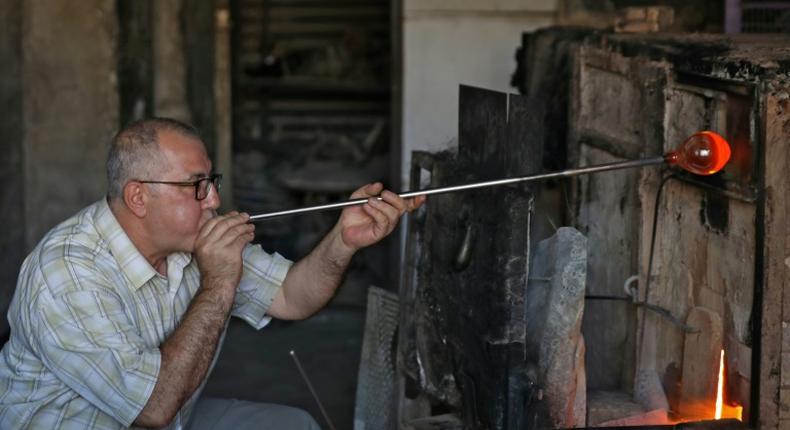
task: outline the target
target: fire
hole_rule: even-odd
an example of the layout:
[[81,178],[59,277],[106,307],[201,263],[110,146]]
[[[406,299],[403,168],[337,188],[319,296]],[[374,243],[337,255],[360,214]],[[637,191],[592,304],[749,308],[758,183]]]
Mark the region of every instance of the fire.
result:
[[720,357],[720,364],[718,378],[717,394],[715,408],[715,412],[714,419],[720,420],[722,416],[723,398],[724,369],[724,350],[722,349]]
[[724,382],[725,378],[724,373],[724,350],[722,349],[720,357],[720,362],[718,378],[716,403],[715,406],[715,413],[714,417],[717,421],[723,418],[735,418],[742,422],[742,406],[730,406],[724,404]]

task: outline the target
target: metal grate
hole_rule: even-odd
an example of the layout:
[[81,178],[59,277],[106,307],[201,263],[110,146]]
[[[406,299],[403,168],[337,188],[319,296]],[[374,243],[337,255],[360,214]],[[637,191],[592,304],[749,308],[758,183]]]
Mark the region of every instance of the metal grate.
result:
[[399,300],[397,295],[376,287],[369,287],[367,312],[358,379],[354,424],[354,430],[384,430],[397,428],[397,394],[396,389],[394,340],[398,325]]
[[775,1],[755,0],[749,1],[743,0],[741,2],[730,0],[727,2],[726,23],[727,33],[790,33],[790,1]]
[[743,11],[742,32],[747,33],[773,33],[790,32],[790,4],[787,9],[781,10],[760,8],[748,9]]
[[[376,0],[324,0],[306,1],[264,0],[236,0],[236,59],[237,101],[235,113],[239,145],[291,155],[299,148],[314,145],[323,139],[329,147],[362,146],[372,131],[389,120],[389,3]],[[370,148],[353,148],[362,151]]]
[[[234,196],[240,209],[254,214],[341,200],[363,184],[388,180],[389,156],[390,75],[390,5],[384,0],[231,0],[233,21],[233,130],[235,161]],[[293,220],[275,220],[258,225],[257,238],[266,249],[275,249],[292,259],[307,254],[334,223],[337,214],[313,214]]]

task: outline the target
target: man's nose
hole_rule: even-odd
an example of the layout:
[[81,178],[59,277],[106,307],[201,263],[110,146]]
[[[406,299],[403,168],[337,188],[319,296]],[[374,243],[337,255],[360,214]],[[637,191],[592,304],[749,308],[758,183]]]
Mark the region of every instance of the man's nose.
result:
[[219,193],[214,186],[211,186],[207,196],[202,202],[205,209],[217,210],[220,206],[220,198]]

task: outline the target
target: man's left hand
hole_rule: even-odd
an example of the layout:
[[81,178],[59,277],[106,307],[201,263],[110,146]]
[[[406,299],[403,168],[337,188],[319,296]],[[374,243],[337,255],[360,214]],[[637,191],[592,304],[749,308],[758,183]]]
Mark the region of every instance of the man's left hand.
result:
[[[379,241],[391,233],[395,228],[401,215],[419,208],[425,202],[425,196],[420,196],[405,200],[389,190],[383,190],[382,183],[374,183],[361,187],[351,195],[351,199],[368,198],[368,202],[362,205],[350,207],[343,210],[338,224],[341,229],[341,237],[344,244],[354,250],[369,246]],[[383,200],[377,200],[378,195]]]

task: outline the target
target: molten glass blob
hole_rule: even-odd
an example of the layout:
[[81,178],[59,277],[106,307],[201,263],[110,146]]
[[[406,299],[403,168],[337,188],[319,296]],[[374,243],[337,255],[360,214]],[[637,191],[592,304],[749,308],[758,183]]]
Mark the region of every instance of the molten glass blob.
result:
[[667,153],[664,157],[666,162],[672,165],[676,165],[685,170],[698,175],[711,175],[721,170],[729,160],[731,154],[730,147],[726,140],[720,135],[711,131],[700,131],[691,136],[678,147],[675,151]]

